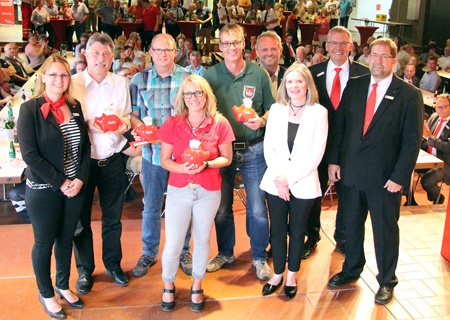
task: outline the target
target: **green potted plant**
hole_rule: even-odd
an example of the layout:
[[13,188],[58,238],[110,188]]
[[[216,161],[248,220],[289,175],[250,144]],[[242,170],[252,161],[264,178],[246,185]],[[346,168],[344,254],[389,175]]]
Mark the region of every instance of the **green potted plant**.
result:
[[135,20],[135,16],[133,14],[129,13],[128,13],[126,17],[126,21],[130,23],[133,23]]
[[64,12],[63,11],[59,11],[57,15],[58,15],[58,19],[63,20],[64,18]]
[[6,139],[12,139],[14,138],[14,134],[13,132],[15,124],[14,119],[14,117],[10,116],[5,119],[7,120],[3,120],[4,125],[5,135]]
[[66,57],[66,54],[68,47],[66,44],[61,44],[60,49],[60,54],[62,57]]
[[365,27],[366,26],[368,26],[370,21],[368,18],[364,18]]

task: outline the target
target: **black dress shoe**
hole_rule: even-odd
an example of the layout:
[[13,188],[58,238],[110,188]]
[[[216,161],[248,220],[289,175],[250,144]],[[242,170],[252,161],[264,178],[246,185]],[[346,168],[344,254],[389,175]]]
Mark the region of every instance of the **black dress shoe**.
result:
[[[199,303],[194,303],[191,297],[191,310],[195,312],[199,312],[202,310],[203,310],[205,303],[206,302],[202,301]],[[196,294],[203,294],[203,289],[197,290],[192,290],[192,287],[190,291],[191,295]]]
[[316,248],[317,246],[317,242],[319,241],[313,240],[307,240],[305,244],[304,245],[302,253],[302,259],[308,259],[312,254]]
[[122,269],[118,268],[119,269],[111,270],[106,270],[107,274],[113,277],[115,283],[120,286],[128,286],[129,282],[127,275],[124,273]]
[[65,300],[69,306],[80,309],[84,307],[84,304],[83,302],[79,297],[78,300],[74,302],[70,302],[62,293],[58,287],[55,287],[55,291],[57,295],[58,298],[61,299]]
[[339,287],[349,283],[358,279],[360,277],[349,277],[344,275],[343,272],[341,272],[336,274],[329,280],[328,285],[335,287]]
[[166,302],[162,300],[161,305],[163,311],[171,311],[174,309],[175,305],[175,285],[173,289],[167,289],[165,288],[161,291],[164,293],[172,293],[174,296],[174,300],[170,302]]
[[92,288],[93,284],[93,280],[91,275],[83,274],[81,274],[78,279],[76,283],[76,290],[81,294],[86,294],[90,292]]
[[39,300],[45,312],[52,318],[63,319],[67,318],[67,314],[65,313],[64,309],[59,310],[61,311],[56,312],[52,312],[48,310],[43,297],[41,296],[43,295],[39,295]]
[[296,295],[297,291],[297,285],[293,286],[287,286],[286,284],[285,289],[285,294],[288,299],[294,298],[293,297]]
[[345,245],[344,243],[336,242],[336,246],[335,250],[342,255],[345,256]]
[[383,304],[384,305],[388,303],[392,300],[393,296],[394,287],[382,286],[381,286],[375,296],[375,302],[379,304]]
[[280,283],[279,281],[278,285],[273,285],[269,283],[266,283],[263,287],[262,291],[262,295],[265,296],[273,294],[277,289],[281,287],[283,282],[283,278],[281,278]]

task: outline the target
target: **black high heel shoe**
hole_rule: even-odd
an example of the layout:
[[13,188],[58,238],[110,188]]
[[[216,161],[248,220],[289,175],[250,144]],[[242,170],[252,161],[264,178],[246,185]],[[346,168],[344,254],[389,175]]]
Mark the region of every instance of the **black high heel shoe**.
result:
[[199,303],[194,303],[192,300],[192,295],[195,294],[203,294],[203,289],[197,290],[192,290],[192,287],[190,291],[191,297],[191,310],[195,312],[199,312],[202,310],[203,310],[205,304],[204,301],[203,301]]
[[295,286],[285,286],[285,294],[288,299],[290,299],[294,297],[296,295],[297,291],[297,281]]
[[54,313],[47,309],[47,307],[43,297],[41,296],[43,295],[39,295],[39,300],[45,312],[52,318],[62,319],[66,319],[67,318],[67,314],[65,313],[64,309],[62,309],[59,311]]
[[263,286],[262,293],[263,296],[269,295],[273,294],[276,290],[282,286],[283,281],[283,277],[282,277],[278,285],[273,285],[269,283],[267,283]]
[[173,289],[167,289],[165,288],[161,291],[164,293],[172,293],[174,296],[174,300],[170,302],[166,302],[162,300],[161,305],[163,311],[171,311],[174,309],[175,305],[175,285]]
[[56,297],[58,298],[66,301],[68,305],[74,308],[80,309],[84,307],[84,304],[83,302],[79,297],[78,300],[74,302],[70,302],[62,293],[59,288],[55,286]]

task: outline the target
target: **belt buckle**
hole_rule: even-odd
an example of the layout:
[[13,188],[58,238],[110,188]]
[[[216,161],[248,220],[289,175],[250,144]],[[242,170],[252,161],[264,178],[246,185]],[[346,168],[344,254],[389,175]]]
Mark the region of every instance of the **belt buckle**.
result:
[[247,147],[247,143],[245,142],[234,142],[233,145],[234,150],[245,150]]
[[108,160],[109,159],[100,159],[102,160],[98,160],[98,167],[105,167]]

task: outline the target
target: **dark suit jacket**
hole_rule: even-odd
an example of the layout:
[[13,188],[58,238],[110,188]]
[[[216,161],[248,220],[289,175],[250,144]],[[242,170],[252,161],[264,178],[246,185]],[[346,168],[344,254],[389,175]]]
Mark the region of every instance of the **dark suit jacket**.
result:
[[[450,120],[443,129],[438,137],[431,136],[427,139],[423,139],[422,144],[422,149],[426,151],[428,146],[431,146],[437,150],[437,157],[442,160],[445,164],[443,169],[444,175],[444,179],[446,184],[450,184],[450,143],[448,139],[450,138]],[[436,113],[432,114],[427,123],[430,130],[432,134],[437,126],[439,122],[439,117]]]
[[[64,156],[64,139],[58,124],[50,112],[45,120],[40,108],[45,102],[44,97],[39,98],[30,100],[21,105],[17,128],[20,147],[23,159],[28,166],[26,173],[28,179],[34,182],[43,184],[47,183],[52,185],[52,190],[55,191],[59,189],[66,179],[63,162]],[[90,166],[90,142],[80,103],[73,106],[69,106],[70,111],[74,116],[76,122],[80,129],[81,138],[78,155],[79,165],[79,169],[76,177],[86,184],[88,179]]]
[[424,109],[421,91],[393,75],[393,79],[384,96],[364,137],[362,135],[366,104],[371,77],[370,74],[349,80],[343,94],[340,105],[336,114],[335,123],[331,137],[329,156],[330,163],[340,165],[341,175],[341,181],[347,186],[353,186],[360,190],[367,191],[379,191],[390,180],[405,187],[407,187],[416,162],[422,139]]
[[293,44],[294,57],[290,57],[290,54],[289,49],[286,43],[283,43],[282,46],[282,54],[284,57],[284,66],[287,68],[293,64],[291,63],[294,63],[296,59],[295,56],[295,51],[296,49],[294,45]]
[[[414,76],[413,75],[412,83],[415,87],[419,88],[420,84],[420,79],[418,77]],[[401,74],[400,79],[404,80],[404,74]]]
[[284,76],[286,69],[285,67],[284,69],[284,67],[280,65],[279,68],[277,83],[277,89],[280,86],[281,82],[284,77]]
[[[330,99],[329,95],[327,91],[326,84],[327,67],[329,60],[309,67],[312,74],[314,82],[318,91],[319,103],[326,108],[328,112],[329,134],[330,135],[334,124],[334,120],[336,111],[333,106]],[[357,62],[351,61],[349,59],[350,67],[349,78],[364,75],[370,73],[368,67]],[[328,151],[326,151],[324,158],[326,159]],[[327,150],[329,145],[330,139],[328,139]]]

